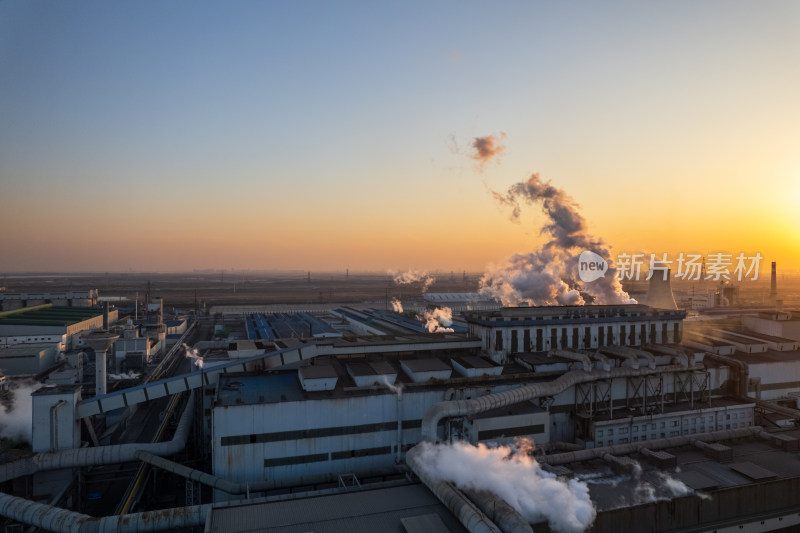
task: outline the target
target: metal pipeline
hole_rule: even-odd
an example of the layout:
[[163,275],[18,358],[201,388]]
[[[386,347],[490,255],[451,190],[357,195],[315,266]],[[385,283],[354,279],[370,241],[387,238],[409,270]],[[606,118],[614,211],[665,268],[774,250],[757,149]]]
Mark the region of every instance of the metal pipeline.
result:
[[0,515],[40,528],[59,533],[139,533],[160,531],[199,526],[205,523],[207,514],[212,504],[144,512],[122,516],[113,516],[98,518],[48,505],[35,502],[0,492]]
[[641,376],[653,374],[681,371],[682,367],[678,365],[669,365],[651,369],[635,369],[627,367],[615,368],[609,371],[600,371],[596,370],[591,372],[577,371],[568,372],[553,381],[528,385],[500,393],[491,394],[468,400],[446,401],[438,403],[427,409],[422,419],[421,432],[423,440],[437,442],[437,425],[443,418],[459,416],[470,416],[483,412],[519,403],[543,396],[554,396],[575,385],[581,383],[610,378]]
[[449,482],[436,480],[429,476],[424,467],[419,461],[418,455],[422,452],[420,446],[415,446],[406,453],[406,463],[417,476],[428,488],[457,518],[466,529],[472,533],[503,533],[503,531],[460,491]]
[[[583,353],[562,349],[555,350],[548,351],[548,357],[555,356],[581,363],[582,367],[582,370],[587,372],[591,371],[594,366],[589,356]],[[607,371],[610,368],[606,368]]]
[[245,494],[251,492],[260,492],[273,487],[269,482],[239,483],[226,480],[163,458],[143,450],[140,450],[134,453],[136,458],[152,465],[180,476],[206,485],[218,490],[234,495]]
[[494,523],[505,533],[533,533],[533,529],[527,520],[511,505],[490,491],[478,490],[464,490],[463,493]]
[[158,443],[130,443],[89,448],[82,448],[66,450],[51,453],[39,454],[31,458],[0,465],[0,482],[4,482],[14,478],[35,473],[41,471],[120,463],[136,460],[136,452],[142,450],[161,456],[173,455],[184,448],[192,422],[194,410],[194,392],[192,392],[179,422],[172,440]]
[[703,357],[738,370],[737,374],[738,388],[735,394],[737,394],[741,397],[750,400],[748,387],[749,373],[749,368],[747,364],[742,361],[726,356],[719,355],[717,354],[707,353]]

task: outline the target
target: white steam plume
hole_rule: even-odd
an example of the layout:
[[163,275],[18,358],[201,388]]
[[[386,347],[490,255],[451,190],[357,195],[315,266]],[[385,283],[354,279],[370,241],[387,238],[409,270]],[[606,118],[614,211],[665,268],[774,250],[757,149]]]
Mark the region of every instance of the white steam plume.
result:
[[426,322],[425,326],[429,333],[445,333],[455,331],[448,326],[452,326],[452,309],[448,307],[442,307],[424,311],[422,319]]
[[[492,192],[496,200],[512,209],[512,220],[519,221],[523,203],[531,205],[540,204],[547,220],[540,231],[550,239],[538,249],[531,252],[515,254],[502,265],[494,267],[482,276],[480,292],[491,296],[505,305],[517,305],[523,301],[531,305],[582,305],[586,303],[583,294],[589,294],[595,304],[621,304],[636,303],[623,289],[617,277],[610,253],[602,239],[594,237],[588,233],[587,224],[574,200],[562,190],[542,181],[538,174],[533,174],[527,181],[516,183],[504,193]],[[604,277],[587,283],[578,283],[578,256],[585,250],[593,251],[605,259],[609,267]]]
[[198,349],[193,349],[184,343],[183,346],[185,350],[185,356],[193,360],[193,364],[198,367],[202,369],[204,365],[204,361],[202,357],[198,353]]
[[402,304],[399,299],[395,298],[393,298],[391,302],[392,307],[393,311],[399,313],[403,313],[403,308]]
[[378,382],[382,385],[386,387],[392,392],[398,396],[402,396],[403,387],[402,384],[395,385],[388,380],[387,377],[382,375],[379,379]]
[[22,382],[11,382],[10,388],[12,400],[10,407],[0,407],[2,410],[2,416],[0,416],[0,437],[15,440],[19,440],[31,443],[32,439],[32,402],[31,393],[43,386],[42,384],[32,381],[24,381]]
[[430,275],[427,271],[410,269],[409,271],[399,273],[395,272],[389,272],[393,277],[394,283],[400,285],[410,284],[419,282],[422,283],[422,293],[426,292],[430,286],[435,282],[436,278]]
[[547,521],[552,530],[563,533],[579,533],[589,527],[595,518],[596,512],[590,498],[587,484],[576,480],[563,481],[545,470],[527,453],[533,445],[531,441],[523,439],[517,443],[517,448],[506,446],[490,448],[482,444],[475,446],[465,442],[456,441],[451,444],[434,444],[427,442],[420,443],[421,451],[419,457],[420,463],[433,478],[451,482],[462,489],[489,490],[507,502],[532,523]]

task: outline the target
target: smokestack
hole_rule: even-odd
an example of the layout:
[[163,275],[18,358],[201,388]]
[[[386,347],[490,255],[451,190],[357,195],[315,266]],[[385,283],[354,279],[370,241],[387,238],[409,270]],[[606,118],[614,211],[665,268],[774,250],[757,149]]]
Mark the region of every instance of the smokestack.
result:
[[776,262],[773,261],[771,264],[771,277],[770,298],[770,302],[775,303],[777,296],[777,275]]
[[671,288],[671,269],[668,269],[666,279],[661,273],[651,276],[646,301],[647,305],[654,308],[677,310],[677,306]]

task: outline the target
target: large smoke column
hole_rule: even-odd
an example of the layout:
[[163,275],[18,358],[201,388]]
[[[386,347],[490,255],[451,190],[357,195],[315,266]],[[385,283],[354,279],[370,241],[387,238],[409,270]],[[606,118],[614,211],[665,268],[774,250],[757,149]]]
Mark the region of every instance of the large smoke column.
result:
[[11,392],[13,398],[10,408],[2,407],[2,416],[0,416],[0,437],[15,440],[20,440],[31,443],[32,439],[32,402],[31,393],[42,387],[42,384],[34,382],[17,382],[12,384]]
[[446,333],[455,331],[448,326],[452,326],[452,309],[448,307],[442,307],[424,311],[422,319],[426,322],[425,326],[429,333]]
[[418,282],[422,283],[422,291],[423,293],[427,291],[431,284],[435,283],[435,277],[431,276],[427,271],[411,269],[405,272],[398,273],[390,272],[393,277],[394,283],[399,285],[410,284]]
[[419,457],[420,463],[433,478],[454,483],[459,488],[469,490],[489,490],[507,502],[532,523],[547,521],[553,530],[563,533],[579,533],[589,527],[595,518],[596,512],[589,496],[589,490],[586,483],[575,480],[563,481],[545,470],[528,453],[533,443],[524,439],[518,442],[519,449],[503,446],[490,448],[480,443],[476,446],[461,441],[445,444],[420,443],[421,451]]
[[[538,174],[534,174],[525,182],[520,182],[512,186],[504,193],[492,192],[496,200],[512,209],[512,220],[519,221],[523,203],[531,205],[540,204],[547,219],[540,232],[551,239],[538,249],[528,253],[515,254],[502,265],[484,274],[481,280],[481,292],[492,296],[504,305],[518,305],[521,301],[533,305],[582,305],[586,303],[581,292],[593,296],[593,303],[604,304],[636,303],[623,289],[616,275],[610,253],[602,239],[594,237],[587,232],[587,224],[574,200],[562,190],[542,181]],[[587,283],[578,283],[578,257],[583,250],[593,251],[605,259],[609,267],[604,277]]]
[[483,137],[475,137],[471,146],[476,150],[472,158],[480,162],[481,167],[492,159],[500,156],[505,151],[505,146],[500,144],[500,140],[505,139],[506,135],[503,131],[498,137],[491,135]]

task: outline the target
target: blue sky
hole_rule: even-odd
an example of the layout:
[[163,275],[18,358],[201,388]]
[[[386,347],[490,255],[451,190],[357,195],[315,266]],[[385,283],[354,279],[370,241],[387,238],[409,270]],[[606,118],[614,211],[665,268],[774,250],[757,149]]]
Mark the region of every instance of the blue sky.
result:
[[[758,239],[770,225],[800,222],[791,208],[800,197],[800,98],[800,4],[793,2],[570,2],[389,2],[0,2],[0,221],[7,228],[24,219],[27,223],[0,238],[5,251],[0,270],[47,269],[56,255],[60,269],[147,269],[152,262],[125,246],[150,246],[159,251],[155,269],[224,267],[371,268],[480,266],[531,245],[536,226],[515,227],[490,199],[486,187],[503,188],[537,170],[578,199],[596,232],[619,247],[673,250],[682,245],[662,221],[697,216],[704,228],[735,212],[759,217],[764,223],[749,235],[713,225],[705,242],[692,235],[686,247],[760,249],[792,262],[798,233],[762,244]],[[480,169],[470,157],[473,137],[507,132],[504,158]],[[180,242],[162,232],[165,227],[192,234]],[[101,257],[89,249],[98,243],[115,257]],[[768,207],[769,198],[781,197],[779,208]],[[131,236],[123,247],[121,227]],[[697,233],[685,222],[680,232]]]

